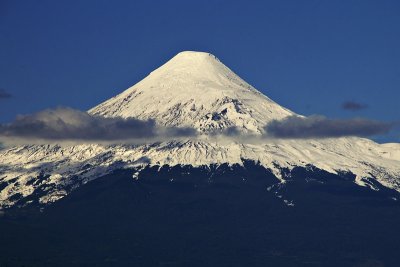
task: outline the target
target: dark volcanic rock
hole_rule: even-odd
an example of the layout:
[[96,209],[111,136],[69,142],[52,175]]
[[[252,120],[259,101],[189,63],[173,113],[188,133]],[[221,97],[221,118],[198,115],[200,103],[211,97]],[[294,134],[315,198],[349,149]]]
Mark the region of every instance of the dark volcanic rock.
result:
[[137,180],[131,177],[136,170],[120,170],[82,186],[63,199],[39,212],[34,209],[20,209],[10,210],[0,218],[0,266],[396,266],[400,258],[398,251],[400,243],[398,226],[400,222],[400,205],[394,200],[399,194],[376,183],[377,191],[355,185],[353,174],[333,175],[313,167],[297,168],[286,174],[291,179],[282,185],[270,171],[252,162],[246,162],[244,167],[227,165],[196,168],[185,166],[167,167],[148,167],[142,170]]

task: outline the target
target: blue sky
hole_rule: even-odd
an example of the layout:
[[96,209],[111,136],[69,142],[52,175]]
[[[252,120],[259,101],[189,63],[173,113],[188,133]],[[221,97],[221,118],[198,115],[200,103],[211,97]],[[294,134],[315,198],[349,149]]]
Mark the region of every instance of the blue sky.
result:
[[[318,114],[333,118],[363,117],[385,121],[400,121],[398,104],[400,97],[400,1],[313,1],[154,1],[2,1],[0,3],[0,89],[13,96],[0,98],[0,122],[10,121],[18,114],[25,114],[60,105],[85,110],[111,97],[137,82],[154,69],[182,50],[194,50],[211,52],[248,82],[280,104],[302,114]],[[396,129],[386,136],[376,137],[378,141],[400,141],[400,130]],[[342,109],[342,103],[352,101],[368,107],[353,111]]]

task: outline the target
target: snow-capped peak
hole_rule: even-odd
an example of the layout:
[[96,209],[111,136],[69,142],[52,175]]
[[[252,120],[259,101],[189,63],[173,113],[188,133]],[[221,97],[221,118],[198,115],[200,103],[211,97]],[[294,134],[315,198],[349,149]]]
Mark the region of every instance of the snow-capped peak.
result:
[[[254,144],[245,140],[221,140],[204,138],[196,140],[170,140],[160,143],[136,145],[123,144],[117,145],[86,144],[65,146],[53,145],[33,145],[0,150],[0,208],[27,203],[40,193],[39,203],[48,203],[58,200],[83,183],[121,168],[135,168],[139,165],[188,165],[195,166],[217,164],[242,164],[244,160],[252,160],[271,170],[284,183],[286,178],[281,172],[282,169],[292,169],[297,166],[303,167],[311,165],[332,173],[350,172],[357,176],[355,183],[375,189],[368,179],[375,179],[383,185],[400,191],[400,144],[380,145],[368,139],[356,138],[289,140],[267,139]],[[187,51],[178,54],[144,79],[120,94],[89,110],[91,114],[109,117],[132,117],[140,119],[153,119],[160,125],[193,127],[201,133],[218,130],[234,126],[241,132],[255,134],[263,133],[265,125],[272,120],[279,120],[295,114],[279,105],[258,91],[239,77],[214,56],[208,53]]]
[[124,117],[133,117],[141,119],[155,119],[160,125],[173,126],[184,126],[193,127],[202,132],[234,126],[244,132],[261,133],[264,125],[274,119],[281,119],[294,113],[280,106],[248,84],[210,53],[186,51],[178,54],[166,63],[151,73],[144,79],[120,94],[91,109],[88,113],[109,117],[117,116]]

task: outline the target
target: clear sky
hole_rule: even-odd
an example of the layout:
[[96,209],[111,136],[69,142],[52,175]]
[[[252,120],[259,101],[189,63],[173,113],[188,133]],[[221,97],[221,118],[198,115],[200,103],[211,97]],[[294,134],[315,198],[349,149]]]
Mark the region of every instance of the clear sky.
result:
[[[210,51],[241,77],[278,103],[300,114],[318,114],[333,118],[363,117],[385,121],[399,121],[400,77],[400,1],[349,1],[319,1],[315,0],[303,1],[205,1],[138,1],[58,1],[48,0],[24,1],[0,0],[0,122],[10,121],[18,114],[24,114],[62,105],[85,110],[111,97],[137,82],[154,69],[182,50]],[[395,129],[389,135],[377,138],[378,141],[400,141],[400,129]],[[342,107],[347,101],[347,109]]]

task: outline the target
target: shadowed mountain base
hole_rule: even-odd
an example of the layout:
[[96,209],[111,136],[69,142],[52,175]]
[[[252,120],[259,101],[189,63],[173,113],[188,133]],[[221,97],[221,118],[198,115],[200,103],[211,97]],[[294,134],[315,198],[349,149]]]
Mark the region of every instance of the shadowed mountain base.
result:
[[180,166],[169,168],[148,167],[142,170],[137,180],[132,178],[133,170],[122,170],[98,179],[79,188],[63,199],[40,212],[30,209],[9,211],[0,218],[0,266],[396,266],[400,258],[398,251],[400,244],[400,204],[394,200],[399,194],[376,183],[377,191],[356,185],[351,174],[335,175],[313,168],[295,168],[291,173],[291,180],[282,187],[272,173],[255,163],[247,162],[244,167],[235,166],[231,168],[225,165],[209,169]]

